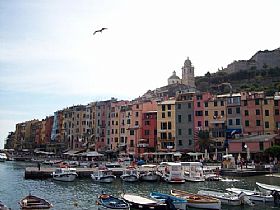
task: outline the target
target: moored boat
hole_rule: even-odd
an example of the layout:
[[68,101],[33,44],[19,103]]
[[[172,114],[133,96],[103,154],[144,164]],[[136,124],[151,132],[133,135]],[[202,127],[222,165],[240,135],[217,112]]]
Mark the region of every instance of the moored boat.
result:
[[7,155],[4,153],[0,153],[0,162],[3,162],[7,160]]
[[21,199],[19,203],[22,210],[32,210],[49,209],[53,207],[53,206],[50,202],[42,198],[33,195],[29,195]]
[[274,191],[278,191],[276,192],[280,193],[280,186],[265,184],[257,182],[256,181],[256,185],[259,187],[260,191],[270,194]]
[[201,182],[205,181],[205,178],[203,172],[203,164],[200,162],[181,162],[182,167],[184,172],[184,177],[186,181],[195,182]]
[[116,176],[112,174],[112,170],[107,169],[109,168],[103,167],[99,167],[97,172],[95,172],[92,174],[91,175],[92,180],[98,182],[105,183],[109,183],[113,182],[116,178]]
[[274,202],[274,197],[271,195],[269,195],[260,191],[254,190],[249,190],[238,188],[227,188],[226,190],[233,193],[240,194],[241,192],[245,193],[248,198],[252,201],[267,202]]
[[98,206],[99,204],[98,209],[103,210],[129,210],[130,208],[129,204],[122,199],[111,195],[109,194],[102,193],[102,194],[98,196],[96,204],[97,202]]
[[183,172],[182,168],[181,163],[169,162],[163,162],[159,165],[161,165],[165,166],[165,168],[163,172],[162,179],[167,182],[170,183],[185,183],[185,178],[184,180]]
[[0,210],[10,210],[10,208],[8,208],[1,200],[0,202]]
[[57,168],[52,174],[53,179],[58,181],[62,181],[69,182],[74,181],[78,175],[76,171],[76,168]]
[[210,190],[199,190],[198,193],[199,195],[210,196],[219,199],[223,205],[224,204],[234,206],[238,206],[244,203],[243,197],[244,199],[245,194],[241,192],[241,193],[237,195],[238,194],[233,194],[225,192],[222,192]]
[[219,199],[207,196],[200,195],[192,193],[186,192],[187,191],[177,190],[173,189],[172,191],[171,189],[171,194],[177,197],[179,197],[185,199],[187,202],[187,206],[189,207],[205,209],[221,209],[221,202]]
[[137,168],[132,166],[129,166],[123,170],[123,174],[120,177],[123,181],[128,182],[135,182],[139,180],[139,174]]
[[124,193],[120,196],[131,206],[129,207],[133,209],[150,210],[167,210],[169,209],[167,204],[162,202],[159,202],[155,200],[151,199],[138,195]]
[[150,192],[150,197],[154,199],[159,201],[164,202],[169,199],[173,205],[174,205],[176,209],[186,210],[186,205],[187,201],[181,198],[174,196],[162,193],[156,192],[152,192],[151,194]]
[[157,170],[157,165],[149,164],[150,165],[146,164],[148,165],[142,165],[139,170],[140,172],[139,179],[142,181],[156,181],[160,180],[161,176],[159,172]]

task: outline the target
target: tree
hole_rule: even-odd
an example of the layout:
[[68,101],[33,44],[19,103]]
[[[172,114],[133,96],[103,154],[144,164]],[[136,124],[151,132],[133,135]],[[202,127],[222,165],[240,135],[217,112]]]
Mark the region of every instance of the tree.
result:
[[200,130],[198,134],[198,138],[200,150],[202,152],[204,152],[205,149],[209,149],[210,143],[211,143],[209,135],[209,131],[206,131]]
[[280,156],[280,146],[279,145],[275,145],[265,150],[265,153],[269,155],[270,156],[279,158]]

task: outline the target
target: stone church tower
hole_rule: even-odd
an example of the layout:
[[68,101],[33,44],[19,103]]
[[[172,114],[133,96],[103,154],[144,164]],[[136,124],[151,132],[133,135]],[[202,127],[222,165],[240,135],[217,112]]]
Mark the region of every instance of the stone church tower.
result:
[[185,60],[184,66],[182,68],[182,84],[187,85],[191,87],[195,87],[194,69],[194,67],[193,67],[191,62],[188,56],[187,60]]

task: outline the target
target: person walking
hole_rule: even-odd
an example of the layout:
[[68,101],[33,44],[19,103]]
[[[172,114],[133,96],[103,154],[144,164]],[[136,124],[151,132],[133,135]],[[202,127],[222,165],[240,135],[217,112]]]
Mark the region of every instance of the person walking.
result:
[[40,170],[40,165],[41,165],[39,161],[37,165],[38,167],[39,172]]

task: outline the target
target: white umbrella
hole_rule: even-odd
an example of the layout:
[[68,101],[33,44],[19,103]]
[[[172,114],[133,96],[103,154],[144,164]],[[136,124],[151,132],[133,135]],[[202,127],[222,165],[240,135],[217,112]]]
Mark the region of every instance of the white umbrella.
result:
[[247,161],[251,160],[250,159],[250,150],[248,146],[247,148]]

